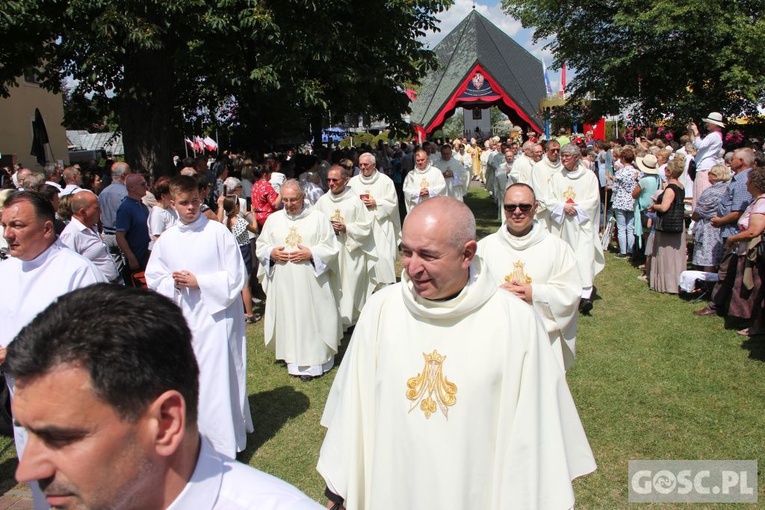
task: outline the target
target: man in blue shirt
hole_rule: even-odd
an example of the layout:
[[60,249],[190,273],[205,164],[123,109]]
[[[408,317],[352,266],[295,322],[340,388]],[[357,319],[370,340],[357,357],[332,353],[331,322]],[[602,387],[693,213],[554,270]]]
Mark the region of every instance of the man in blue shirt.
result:
[[142,174],[129,174],[125,180],[127,195],[117,210],[116,221],[116,240],[128,263],[129,273],[124,280],[131,281],[130,274],[144,270],[149,259],[149,250],[148,246],[150,239],[147,226],[148,210],[141,200],[146,195],[147,182]]

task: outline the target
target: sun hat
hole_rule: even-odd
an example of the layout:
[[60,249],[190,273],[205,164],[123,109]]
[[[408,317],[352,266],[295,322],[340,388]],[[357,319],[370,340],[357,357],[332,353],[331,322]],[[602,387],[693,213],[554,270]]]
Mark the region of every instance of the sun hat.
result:
[[658,173],[658,162],[656,156],[652,154],[648,154],[642,158],[637,158],[637,164],[639,168],[644,174],[657,175]]
[[717,112],[711,112],[708,117],[701,119],[705,123],[711,123],[716,125],[720,127],[725,127],[725,124],[723,122],[723,117],[721,113]]

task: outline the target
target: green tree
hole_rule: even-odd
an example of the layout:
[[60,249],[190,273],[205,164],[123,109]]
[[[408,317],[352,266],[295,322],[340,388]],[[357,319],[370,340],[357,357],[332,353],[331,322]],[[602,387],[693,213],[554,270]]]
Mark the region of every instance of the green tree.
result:
[[[238,141],[254,146],[288,127],[305,133],[310,123],[315,135],[328,118],[354,112],[396,121],[408,109],[408,101],[400,85],[417,82],[436,60],[417,38],[436,25],[435,15],[452,3],[423,0],[385,0],[316,2],[312,0],[36,0],[10,1],[0,4],[0,33],[6,34],[7,43],[0,48],[0,94],[5,94],[26,67],[38,67],[45,87],[58,91],[63,78],[73,78],[72,98],[95,95],[117,114],[126,150],[126,160],[136,168],[161,173],[168,171],[172,147],[178,146],[183,121],[202,121],[211,126],[234,124],[239,130]],[[222,106],[234,104],[228,116],[220,116]]]
[[691,118],[697,119],[711,111],[721,111],[728,115],[755,114],[765,95],[765,83],[761,80],[765,71],[765,3],[761,0],[712,0],[701,2],[690,0],[630,0],[601,2],[593,0],[503,0],[503,8],[527,27],[534,27],[534,41],[550,39],[549,47],[554,55],[553,67],[567,66],[577,71],[569,87],[575,99],[597,98],[597,101],[581,103],[584,117],[616,112],[621,108],[632,109],[637,119],[656,119],[664,117],[676,125],[683,125]]

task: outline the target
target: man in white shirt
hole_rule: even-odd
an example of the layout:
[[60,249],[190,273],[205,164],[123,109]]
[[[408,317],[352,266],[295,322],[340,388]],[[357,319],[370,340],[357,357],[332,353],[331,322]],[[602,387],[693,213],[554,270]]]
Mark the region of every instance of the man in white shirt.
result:
[[[11,258],[0,263],[0,280],[3,286],[3,298],[0,302],[0,364],[4,356],[4,349],[11,343],[18,332],[55,299],[71,290],[105,280],[100,271],[89,261],[67,247],[56,238],[53,225],[54,211],[51,202],[37,192],[24,191],[15,194],[6,201],[2,214],[3,237],[7,242]],[[14,432],[17,455],[23,459],[27,436],[23,428],[16,426]],[[36,508],[44,508],[43,496],[36,484],[31,484]],[[12,395],[14,391],[13,378],[5,377]]]
[[65,186],[58,195],[61,197],[75,193],[81,190],[82,180],[81,170],[75,166],[64,168],[63,175]]
[[96,230],[101,212],[98,197],[90,191],[79,191],[72,196],[71,207],[73,214],[71,220],[59,237],[63,243],[92,262],[102,273],[108,282],[113,282],[121,281],[119,273],[106,245]]
[[105,284],[81,289],[64,296],[34,319],[10,346],[4,368],[16,381],[16,397],[13,404],[14,419],[30,433],[27,448],[15,474],[20,482],[38,482],[48,505],[55,508],[118,508],[132,510],[242,510],[254,508],[278,508],[301,510],[322,508],[289,484],[242,464],[215,450],[197,428],[198,370],[189,329],[180,310],[169,300],[153,292]]

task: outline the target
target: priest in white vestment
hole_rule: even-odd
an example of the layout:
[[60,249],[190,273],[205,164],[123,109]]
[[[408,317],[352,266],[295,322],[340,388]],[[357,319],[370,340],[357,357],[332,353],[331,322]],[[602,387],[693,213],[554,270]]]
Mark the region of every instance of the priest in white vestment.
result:
[[548,141],[544,157],[538,162],[533,165],[531,177],[531,185],[537,198],[539,205],[535,219],[547,230],[551,230],[550,211],[547,202],[548,190],[552,176],[560,172],[562,165],[560,159],[560,144],[555,140]]
[[[0,303],[0,364],[5,358],[5,349],[14,339],[21,329],[57,298],[73,290],[106,280],[102,273],[88,260],[69,248],[56,238],[53,224],[55,213],[50,202],[37,192],[22,191],[12,195],[6,201],[2,212],[3,236],[8,244],[10,258],[0,262],[0,279],[3,288]],[[21,460],[28,437],[26,430],[14,424],[14,437],[17,455]],[[47,508],[44,496],[35,482],[31,484],[35,508]],[[6,380],[13,399],[14,380],[6,374]]]
[[349,182],[348,170],[338,165],[329,168],[327,181],[331,192],[321,196],[314,208],[328,216],[340,247],[338,258],[338,271],[330,273],[333,289],[338,297],[338,303],[343,329],[347,329],[355,324],[364,305],[371,292],[371,281],[376,261],[374,241],[372,234],[373,217],[356,193],[345,185]]
[[404,223],[402,250],[404,269],[401,282],[372,295],[364,309],[331,390],[321,421],[328,428],[317,467],[325,481],[330,502],[341,503],[349,510],[404,509],[569,509],[575,504],[571,480],[594,470],[595,462],[569,390],[542,323],[533,308],[497,286],[476,255],[475,220],[466,205],[449,197],[438,197],[415,207]]
[[429,163],[428,154],[425,150],[421,149],[415,152],[415,168],[406,175],[403,185],[403,189],[407,214],[411,211],[414,206],[436,196],[444,196],[446,193],[446,183],[440,170]]
[[569,245],[543,228],[533,219],[537,203],[532,188],[524,183],[509,186],[504,196],[505,221],[498,231],[481,240],[478,244],[478,255],[483,261],[494,282],[533,306],[542,319],[561,368],[566,371],[574,364],[578,316],[578,307],[582,289],[575,255]]
[[592,296],[594,278],[604,267],[605,261],[598,230],[600,210],[599,182],[596,174],[579,164],[581,152],[575,144],[568,144],[562,148],[561,156],[563,170],[552,177],[545,202],[550,213],[552,233],[568,243],[576,254],[581,284],[583,288],[580,303],[580,312],[589,313],[593,307]]
[[188,176],[177,176],[170,182],[171,204],[178,214],[178,222],[162,234],[155,243],[145,273],[148,287],[169,298],[180,307],[192,333],[194,350],[200,371],[199,430],[209,439],[216,450],[232,458],[246,447],[246,433],[254,430],[247,396],[246,381],[246,336],[241,292],[247,280],[247,271],[235,238],[222,223],[210,220],[199,211],[203,199],[199,195],[196,179]]
[[532,169],[535,163],[533,156],[534,148],[537,143],[530,141],[526,141],[522,146],[522,154],[515,157],[510,171],[508,175],[508,181],[510,184],[521,183],[532,185],[531,179],[532,177]]
[[339,244],[329,218],[321,212],[304,206],[304,195],[297,181],[290,179],[282,185],[282,202],[286,208],[269,216],[256,242],[256,254],[259,261],[258,278],[267,296],[264,327],[265,345],[275,352],[276,358],[287,363],[288,373],[307,381],[324,374],[334,366],[334,359],[342,333],[338,304],[331,283],[331,273],[338,271]]
[[452,156],[452,150],[449,145],[445,145],[440,148],[441,156],[433,165],[440,170],[444,178],[446,188],[445,195],[463,201],[464,194],[466,194],[469,183],[469,174],[463,165]]
[[376,169],[376,161],[374,155],[370,153],[363,153],[359,158],[360,173],[351,178],[348,185],[353,191],[360,198],[374,218],[372,226],[373,241],[376,258],[374,274],[370,275],[370,292],[396,282],[396,274],[395,265],[398,252],[401,225],[400,221],[398,197],[393,181],[387,176]]

